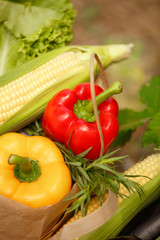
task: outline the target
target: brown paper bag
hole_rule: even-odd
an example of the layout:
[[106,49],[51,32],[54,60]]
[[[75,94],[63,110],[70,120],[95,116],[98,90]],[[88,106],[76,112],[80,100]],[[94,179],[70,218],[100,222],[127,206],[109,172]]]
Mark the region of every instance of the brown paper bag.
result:
[[[56,234],[50,238],[48,239],[51,240],[73,240],[90,232],[94,230],[102,225],[106,222],[112,217],[116,210],[118,205],[118,200],[115,194],[109,190],[108,193],[108,197],[101,207],[95,211],[88,215],[74,222],[67,224],[65,224],[61,230]],[[67,216],[64,215],[64,219],[63,217],[60,222],[57,225],[61,225]],[[56,226],[53,229],[53,233],[56,227]]]
[[75,184],[70,191],[61,201],[56,204],[43,207],[35,209],[22,204],[16,201],[10,199],[1,195],[0,196],[0,240],[39,240],[48,233],[51,229],[56,224],[72,201],[63,200],[76,194],[79,190],[76,184]]

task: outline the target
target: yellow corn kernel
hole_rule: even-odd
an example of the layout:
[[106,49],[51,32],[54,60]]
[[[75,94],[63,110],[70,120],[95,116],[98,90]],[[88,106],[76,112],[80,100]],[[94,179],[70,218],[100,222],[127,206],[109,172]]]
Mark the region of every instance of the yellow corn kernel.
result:
[[42,91],[48,87],[56,82],[56,79],[70,71],[71,74],[83,68],[78,57],[77,59],[77,53],[70,51],[60,55],[30,72],[5,85],[5,86],[0,87],[0,124],[10,117],[14,113],[30,100],[37,95]]

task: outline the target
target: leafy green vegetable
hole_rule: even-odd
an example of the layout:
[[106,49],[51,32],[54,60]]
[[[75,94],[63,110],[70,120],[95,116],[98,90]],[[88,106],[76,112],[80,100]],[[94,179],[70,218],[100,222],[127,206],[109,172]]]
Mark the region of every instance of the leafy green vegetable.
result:
[[[72,39],[73,34],[72,30],[72,26],[75,18],[75,11],[72,4],[69,0],[45,0],[37,1],[39,0],[21,1],[20,0],[14,1],[10,1],[0,0],[0,25],[1,33],[0,50],[1,62],[0,62],[3,67],[1,70],[1,75],[9,69],[25,61],[27,61],[38,56],[55,48],[63,46],[69,43]],[[11,41],[16,41],[16,49],[12,52],[10,48],[12,48]],[[8,64],[8,57],[13,56],[13,60],[9,58],[10,65],[6,67],[5,65]],[[5,41],[2,39],[6,39],[6,35],[8,41]]]
[[140,94],[140,98],[143,104],[145,104],[145,109],[142,111],[138,112],[128,109],[126,109],[120,110],[118,120],[119,118],[119,123],[120,127],[119,129],[119,133],[113,145],[116,146],[122,146],[126,143],[125,142],[129,140],[133,132],[134,131],[135,131],[137,127],[143,125],[144,123],[148,123],[148,127],[143,137],[142,142],[142,146],[143,146],[154,143],[156,147],[160,147],[160,93],[160,76],[155,76],[157,77],[153,77],[148,85],[144,85],[141,87]]
[[10,69],[16,66],[18,62],[18,59],[20,59],[20,57],[18,53],[18,48],[19,42],[18,44],[18,39],[15,38],[10,32],[6,30],[2,24],[0,24],[0,75],[1,75],[5,72],[6,72]]

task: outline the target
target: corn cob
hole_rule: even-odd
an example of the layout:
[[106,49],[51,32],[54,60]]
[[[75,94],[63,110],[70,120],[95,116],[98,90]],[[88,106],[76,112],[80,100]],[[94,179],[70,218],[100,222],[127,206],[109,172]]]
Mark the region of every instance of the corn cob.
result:
[[[15,131],[20,129],[40,116],[44,110],[47,104],[54,94],[65,88],[72,88],[77,84],[89,80],[89,63],[91,53],[94,52],[98,55],[104,68],[113,62],[123,59],[129,56],[132,45],[109,45],[107,46],[102,46],[78,47],[70,46],[57,49],[27,63],[0,77],[0,134],[10,131]],[[95,66],[95,76],[98,72],[98,68],[96,63]]]
[[[128,170],[124,172],[124,174],[129,175],[142,175],[147,177],[141,177],[143,176],[136,177],[136,179],[135,180],[143,186],[145,184],[151,179],[155,177],[156,175],[160,174],[160,154],[152,154],[144,159],[144,160],[139,162],[134,165]],[[122,185],[120,188],[120,193],[122,194],[126,194],[124,195],[129,196],[130,193],[128,192],[126,188]],[[120,204],[123,200],[123,198],[119,197],[118,201]],[[132,177],[131,179],[133,179]]]
[[56,82],[57,78],[62,74],[66,74],[69,70],[72,74],[75,72],[79,71],[82,67],[78,61],[79,60],[73,52],[67,52],[55,58],[44,64],[32,71],[22,76],[0,88],[0,99],[1,104],[0,111],[1,112],[0,119],[0,123],[1,123],[18,110],[26,103],[31,99],[35,97],[39,93],[48,87],[52,84]]
[[[142,175],[147,177],[137,177],[136,180],[139,183],[143,186],[145,186],[148,181],[149,183],[150,179],[151,179],[159,175],[160,175],[160,154],[154,154],[145,158],[144,160],[137,163],[132,167],[128,170],[124,172],[124,174],[129,175]],[[94,196],[88,208],[87,216],[88,215],[92,213],[92,212],[97,210],[100,206],[98,199],[96,196]],[[83,217],[82,216],[80,209],[77,213],[77,214],[70,218],[66,224],[72,223],[73,222]],[[120,188],[119,192],[126,195],[126,196],[130,194],[129,193],[126,188],[123,187],[125,186],[120,186]],[[121,205],[124,201],[125,202],[123,198],[119,197],[118,198],[118,204],[121,210]],[[102,238],[88,237],[88,238],[84,236],[85,237],[80,238],[80,239],[88,240],[93,239],[104,239]],[[103,201],[105,201],[107,198],[108,194],[106,191]],[[109,235],[109,237],[115,237],[117,235],[113,235],[111,236]],[[113,233],[115,229],[112,229],[112,233]],[[160,177],[158,183],[160,184]],[[131,198],[127,199],[125,200],[131,200],[129,199]],[[76,240],[79,239],[79,238],[74,239]],[[136,206],[136,203],[132,203],[135,204]],[[134,194],[133,192],[132,196]],[[136,197],[139,198],[139,197],[140,196]],[[120,223],[119,223],[120,225],[122,224]],[[103,238],[106,239],[108,238]]]

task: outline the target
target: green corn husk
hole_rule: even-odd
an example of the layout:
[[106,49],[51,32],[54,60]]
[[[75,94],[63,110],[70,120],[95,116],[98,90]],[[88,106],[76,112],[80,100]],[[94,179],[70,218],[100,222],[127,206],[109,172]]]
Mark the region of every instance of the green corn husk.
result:
[[151,180],[146,183],[143,187],[144,193],[144,197],[143,195],[141,199],[136,191],[132,194],[121,203],[119,205],[115,213],[112,217],[112,218],[99,228],[79,238],[79,240],[106,240],[117,236],[121,231],[140,211],[146,207],[151,203],[160,197],[160,173]]
[[[15,113],[6,120],[0,125],[0,135],[10,131],[17,131],[24,127],[39,117],[40,117],[50,99],[59,91],[66,88],[71,88],[75,87],[79,83],[89,81],[90,61],[90,57],[92,52],[96,53],[99,57],[101,61],[104,69],[113,62],[117,62],[126,58],[130,55],[132,44],[125,45],[121,44],[119,45],[91,46],[68,46],[64,47],[54,50],[27,63],[23,65],[0,77],[0,87],[3,87],[5,85],[42,65],[43,64],[65,52],[72,51],[78,52],[78,57],[80,58],[80,62],[82,69],[74,74],[68,73],[59,77],[55,83],[41,92],[24,105]],[[98,65],[95,62],[95,75],[97,75],[99,71]]]

